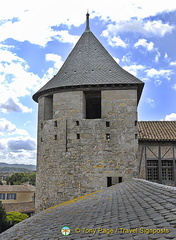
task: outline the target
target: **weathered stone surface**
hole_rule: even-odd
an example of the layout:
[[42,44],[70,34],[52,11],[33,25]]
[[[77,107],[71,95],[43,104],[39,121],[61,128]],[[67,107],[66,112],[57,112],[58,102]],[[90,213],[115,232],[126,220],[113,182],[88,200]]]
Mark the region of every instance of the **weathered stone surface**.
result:
[[[36,207],[38,212],[46,208],[62,202],[67,201],[98,189],[107,187],[107,177],[112,177],[112,185],[136,176],[138,168],[137,152],[138,146],[138,141],[135,136],[137,133],[137,126],[134,125],[137,118],[137,89],[121,89],[103,90],[99,89],[101,92],[101,118],[97,119],[86,119],[85,110],[86,112],[84,91],[74,91],[54,93],[52,97],[42,97],[39,99],[38,140],[37,180],[36,201]],[[51,101],[53,105],[53,110],[48,113],[48,107],[51,108]],[[53,113],[52,118],[48,119],[51,112]],[[108,134],[110,139],[106,139]]]

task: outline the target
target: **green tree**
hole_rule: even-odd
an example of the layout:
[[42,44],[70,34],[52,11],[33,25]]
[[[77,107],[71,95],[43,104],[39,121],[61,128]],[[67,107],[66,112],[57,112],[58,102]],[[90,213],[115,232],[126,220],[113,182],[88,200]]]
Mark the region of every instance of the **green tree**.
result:
[[5,229],[6,231],[6,212],[3,206],[1,200],[0,202],[0,233],[4,231]]
[[9,212],[7,213],[6,214],[6,221],[11,223],[13,225],[18,223],[28,218],[28,216],[29,215],[18,212]]
[[29,182],[30,184],[35,186],[36,182],[36,172],[33,172],[29,174]]
[[23,173],[15,173],[8,177],[6,177],[6,180],[8,184],[15,185],[20,185],[22,183],[30,181],[29,182],[30,184],[35,185],[35,183],[36,173],[34,172],[30,173],[26,173],[22,172]]

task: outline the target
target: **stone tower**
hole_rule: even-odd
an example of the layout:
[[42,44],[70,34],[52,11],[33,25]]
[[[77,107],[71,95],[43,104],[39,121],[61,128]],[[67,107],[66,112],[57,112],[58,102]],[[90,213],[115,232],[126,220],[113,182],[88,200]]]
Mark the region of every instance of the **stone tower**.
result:
[[142,91],[144,84],[138,79],[120,67],[102,45],[89,29],[89,14],[87,14],[86,29],[64,63],[59,72],[43,87],[38,92],[34,94],[33,98],[38,104],[38,139],[36,207],[37,211],[39,211],[64,201],[70,200],[79,196],[110,186],[114,184],[136,176],[138,171],[137,151],[138,147],[137,132],[137,107]]

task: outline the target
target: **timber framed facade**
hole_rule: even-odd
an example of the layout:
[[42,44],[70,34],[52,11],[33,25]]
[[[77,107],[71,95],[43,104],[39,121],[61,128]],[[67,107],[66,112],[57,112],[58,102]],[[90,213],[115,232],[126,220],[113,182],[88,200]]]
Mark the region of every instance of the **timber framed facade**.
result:
[[176,125],[176,121],[166,122],[159,121],[157,122],[138,122],[139,142],[139,177],[147,180],[167,185],[176,186],[176,136],[175,138],[176,130],[175,132]]

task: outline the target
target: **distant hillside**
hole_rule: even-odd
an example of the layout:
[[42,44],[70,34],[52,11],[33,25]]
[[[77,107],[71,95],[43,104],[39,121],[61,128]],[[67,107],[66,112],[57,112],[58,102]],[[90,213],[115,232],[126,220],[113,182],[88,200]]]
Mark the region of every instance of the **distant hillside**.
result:
[[24,169],[24,172],[30,170],[30,171],[34,171],[36,170],[36,166],[34,165],[18,164],[9,164],[0,162],[0,170],[1,172],[3,168],[4,170],[2,171],[16,171],[18,169],[19,172],[22,172]]
[[15,173],[16,172],[24,172],[28,173],[29,172],[33,172],[34,170],[27,169],[23,168],[7,167],[0,167],[0,173],[3,172],[1,173],[6,172],[7,174],[7,172],[11,173],[11,172]]

